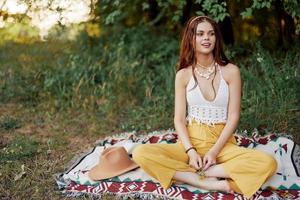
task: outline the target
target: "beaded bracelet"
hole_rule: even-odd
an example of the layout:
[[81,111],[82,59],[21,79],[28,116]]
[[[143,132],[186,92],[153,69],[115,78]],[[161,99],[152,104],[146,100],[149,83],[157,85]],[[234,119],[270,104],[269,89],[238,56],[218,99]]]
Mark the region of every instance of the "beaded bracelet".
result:
[[187,153],[189,152],[187,151],[191,151],[189,150],[194,149],[196,152],[196,148],[195,147],[191,147],[189,148],[184,152]]

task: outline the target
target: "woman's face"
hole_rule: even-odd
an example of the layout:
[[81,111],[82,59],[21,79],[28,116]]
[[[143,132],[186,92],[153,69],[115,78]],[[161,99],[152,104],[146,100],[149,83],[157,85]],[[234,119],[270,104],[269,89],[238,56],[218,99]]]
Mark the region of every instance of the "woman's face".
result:
[[196,52],[199,53],[206,54],[210,54],[213,50],[215,46],[216,39],[215,34],[213,27],[209,22],[205,21],[204,22],[200,22],[197,26],[196,33]]

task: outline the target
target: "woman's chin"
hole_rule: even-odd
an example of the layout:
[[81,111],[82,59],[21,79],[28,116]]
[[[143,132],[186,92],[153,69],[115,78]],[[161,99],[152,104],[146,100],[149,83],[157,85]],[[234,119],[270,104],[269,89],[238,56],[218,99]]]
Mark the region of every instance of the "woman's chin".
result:
[[213,49],[202,49],[198,51],[198,53],[208,55],[206,54],[211,54],[213,51]]

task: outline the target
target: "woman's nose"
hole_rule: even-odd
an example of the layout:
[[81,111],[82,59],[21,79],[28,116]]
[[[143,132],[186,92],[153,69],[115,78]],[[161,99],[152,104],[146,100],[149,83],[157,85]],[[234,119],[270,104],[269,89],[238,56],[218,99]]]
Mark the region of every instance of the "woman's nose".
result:
[[209,39],[208,35],[204,35],[204,40],[208,40]]

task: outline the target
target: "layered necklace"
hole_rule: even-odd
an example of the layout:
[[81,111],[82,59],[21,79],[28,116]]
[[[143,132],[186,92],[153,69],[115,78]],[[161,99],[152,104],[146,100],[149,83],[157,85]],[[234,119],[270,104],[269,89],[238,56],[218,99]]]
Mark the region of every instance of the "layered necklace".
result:
[[[197,63],[196,66],[195,71],[199,76],[204,78],[208,80],[213,73],[214,73],[216,65],[216,62],[214,61],[207,67],[206,67],[202,65]],[[197,68],[201,68],[202,69],[201,71]]]

